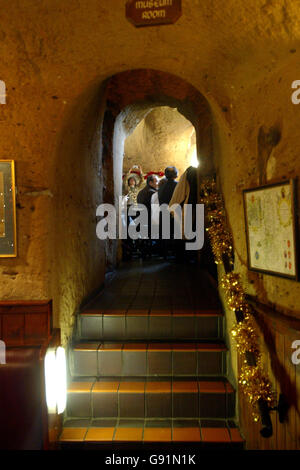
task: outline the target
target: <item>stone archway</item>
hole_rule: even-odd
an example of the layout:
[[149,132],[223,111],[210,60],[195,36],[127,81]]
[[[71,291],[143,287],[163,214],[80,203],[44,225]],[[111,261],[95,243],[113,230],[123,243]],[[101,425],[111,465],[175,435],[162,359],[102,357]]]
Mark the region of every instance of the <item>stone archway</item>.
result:
[[129,132],[135,128],[149,110],[161,105],[175,108],[191,122],[197,131],[198,154],[201,158],[201,173],[214,172],[212,144],[212,120],[209,106],[205,98],[192,86],[180,78],[164,72],[138,69],[117,74],[105,80],[99,88],[99,82],[91,84],[72,106],[66,118],[58,140],[56,158],[53,168],[54,192],[55,196],[52,219],[55,227],[49,240],[49,257],[51,261],[51,278],[49,282],[54,309],[54,324],[62,326],[64,343],[71,334],[74,318],[74,313],[80,304],[85,303],[103,282],[108,265],[115,265],[116,257],[116,243],[99,240],[96,236],[96,208],[103,202],[115,204],[114,164],[119,158],[113,153],[118,144],[114,140],[117,136],[118,123]]
[[[214,173],[212,131],[212,121],[210,109],[208,103],[201,93],[186,81],[169,73],[148,69],[137,69],[116,74],[107,81],[105,96],[105,110],[102,129],[102,161],[104,188],[103,200],[108,203],[116,204],[121,191],[121,180],[124,145],[125,138],[130,134],[144,117],[154,108],[160,106],[167,106],[178,109],[181,114],[193,124],[196,132],[198,158],[201,162],[201,175],[208,175]],[[113,265],[116,255],[116,244],[110,243],[106,251],[107,263]]]
[[123,126],[124,134],[129,134],[153,107],[164,106],[176,107],[195,127],[197,139],[197,152],[201,159],[201,175],[214,173],[212,133],[212,121],[210,109],[208,103],[201,93],[186,81],[169,73],[147,69],[137,69],[116,74],[107,81],[105,97],[106,101],[102,132],[102,142],[103,146],[102,159],[105,182],[105,192],[104,197],[105,201],[113,203],[114,199],[114,189],[110,183],[116,175],[114,171],[114,148],[117,144],[114,140],[117,127]]

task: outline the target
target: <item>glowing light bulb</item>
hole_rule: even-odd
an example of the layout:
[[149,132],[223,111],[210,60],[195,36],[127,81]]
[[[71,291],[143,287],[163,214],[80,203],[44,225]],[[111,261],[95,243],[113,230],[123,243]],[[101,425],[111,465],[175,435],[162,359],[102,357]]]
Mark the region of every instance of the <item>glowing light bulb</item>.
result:
[[63,347],[58,347],[56,351],[56,394],[57,410],[58,414],[63,413],[66,407],[67,383],[66,357],[65,351]]
[[191,167],[192,166],[196,168],[199,166],[199,162],[197,156],[197,154],[196,145],[195,148],[192,154],[190,165],[191,163]]
[[56,413],[56,391],[55,387],[56,371],[56,359],[54,350],[48,350],[46,354],[45,361],[45,377],[46,395],[46,399],[48,410],[48,412],[52,414]]
[[63,413],[66,407],[67,385],[66,355],[64,348],[58,347],[56,350],[52,349],[48,350],[45,357],[45,376],[46,398],[48,413],[53,414],[57,413],[59,414]]

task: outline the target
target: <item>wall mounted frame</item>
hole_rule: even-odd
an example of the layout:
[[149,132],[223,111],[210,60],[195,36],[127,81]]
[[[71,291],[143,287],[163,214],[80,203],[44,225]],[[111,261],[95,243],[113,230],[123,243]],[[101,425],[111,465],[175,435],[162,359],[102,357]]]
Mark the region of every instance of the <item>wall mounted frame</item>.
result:
[[292,179],[285,181],[243,190],[248,258],[248,268],[251,270],[293,279],[298,281],[298,265],[296,205],[296,179]]
[[16,206],[15,183],[15,166],[13,160],[0,160],[0,258],[9,257],[17,257],[16,231]]

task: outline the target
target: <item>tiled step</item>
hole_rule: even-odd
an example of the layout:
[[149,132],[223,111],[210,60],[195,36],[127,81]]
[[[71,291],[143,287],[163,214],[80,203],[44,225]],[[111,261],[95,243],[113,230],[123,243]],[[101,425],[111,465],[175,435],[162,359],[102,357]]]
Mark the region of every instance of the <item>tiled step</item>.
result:
[[107,341],[134,340],[184,340],[207,339],[217,339],[223,337],[223,316],[221,310],[215,309],[211,310],[207,309],[203,310],[185,309],[153,309],[149,310],[144,308],[138,309],[124,309],[87,311],[78,315],[77,322],[77,336],[83,340],[103,340]]
[[216,288],[212,286],[204,272],[197,276],[197,270],[190,266],[179,268],[168,263],[158,264],[149,263],[144,265],[132,263],[111,282],[102,293],[90,302],[77,317],[74,346],[69,355],[69,365],[73,381],[69,387],[64,427],[60,440],[61,448],[111,449],[134,446],[130,449],[151,448],[165,450],[177,445],[194,444],[202,448],[242,448],[244,441],[232,420],[235,415],[235,391],[225,377],[227,352],[223,340],[224,333],[222,308]]
[[157,420],[143,419],[97,419],[93,420],[79,419],[68,419],[64,424],[64,428],[60,438],[61,448],[75,447],[80,444],[85,448],[102,445],[106,446],[110,443],[116,445],[134,443],[135,448],[143,443],[144,447],[151,443],[167,445],[170,444],[188,444],[196,445],[200,447],[230,447],[238,449],[243,448],[244,440],[234,422],[227,420],[185,419],[178,420],[172,419]]
[[146,380],[142,379],[133,381],[126,380],[106,380],[90,382],[72,382],[69,387],[67,405],[67,416],[79,418],[188,418],[232,418],[235,413],[235,392],[231,385],[226,379],[214,381],[191,379],[181,380],[174,377],[172,380]]
[[80,343],[75,346],[70,357],[71,374],[75,377],[85,376],[90,377],[151,376],[204,376],[212,375],[217,376],[226,374],[226,347],[223,342],[213,343],[204,342],[192,343],[123,343],[115,342],[113,343]]

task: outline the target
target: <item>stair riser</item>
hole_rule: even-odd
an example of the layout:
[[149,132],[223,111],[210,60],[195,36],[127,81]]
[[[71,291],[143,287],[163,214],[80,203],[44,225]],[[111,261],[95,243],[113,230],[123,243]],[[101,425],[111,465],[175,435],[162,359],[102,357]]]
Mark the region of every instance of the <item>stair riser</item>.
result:
[[76,350],[71,353],[71,374],[76,377],[111,377],[113,376],[118,377],[125,376],[129,377],[140,376],[195,376],[226,375],[226,351],[205,351],[203,352],[191,351],[102,351],[104,350],[92,351]]
[[244,450],[244,445],[243,443],[201,442],[197,443],[191,442],[179,442],[171,444],[165,442],[139,443],[105,442],[68,442],[59,442],[59,450],[86,451],[105,451],[107,454],[115,452],[116,446],[117,445],[119,449],[124,449],[127,453],[130,452],[134,455],[138,452],[148,452],[154,456],[160,449],[162,455],[173,453],[182,454],[182,446],[184,446],[185,452],[189,452],[190,455],[203,451],[215,452],[217,450],[222,451],[239,451]]
[[202,272],[199,282],[196,270],[178,270],[178,266],[160,267],[154,271],[138,264],[121,273],[117,283],[111,282],[100,296],[77,315],[73,338],[69,351],[69,379],[67,406],[63,432],[61,436],[62,446],[82,445],[85,449],[112,449],[131,446],[136,450],[136,445],[153,446],[154,453],[160,448],[165,451],[167,445],[197,443],[197,450],[242,446],[242,439],[239,433],[232,430],[236,406],[235,391],[226,378],[228,354],[224,342],[224,317],[216,288]]
[[124,340],[164,340],[219,339],[223,337],[223,317],[221,316],[170,316],[134,316],[80,315],[78,319],[78,337],[84,340],[103,340],[107,341],[111,340],[115,341]]
[[135,393],[103,392],[91,392],[87,393],[71,392],[68,394],[67,417],[85,418],[194,418],[230,418],[234,416],[235,412],[235,393],[181,393]]

